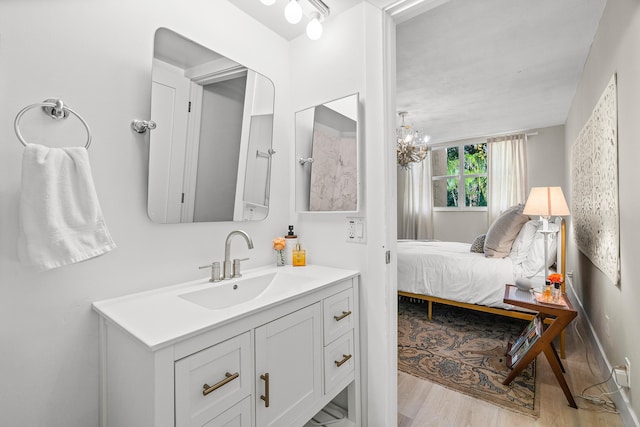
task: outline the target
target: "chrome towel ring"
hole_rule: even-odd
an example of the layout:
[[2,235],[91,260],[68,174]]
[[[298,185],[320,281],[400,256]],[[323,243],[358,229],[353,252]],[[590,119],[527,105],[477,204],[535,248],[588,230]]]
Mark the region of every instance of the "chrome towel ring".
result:
[[44,113],[50,116],[51,118],[56,120],[61,119],[66,119],[71,114],[75,115],[81,122],[84,126],[87,132],[87,140],[85,146],[87,150],[91,143],[92,134],[86,121],[76,112],[64,104],[61,99],[47,99],[41,103],[32,104],[22,109],[17,115],[14,121],[14,129],[16,134],[22,145],[26,147],[28,144],[22,135],[19,126],[20,120],[25,112],[33,108],[41,107]]

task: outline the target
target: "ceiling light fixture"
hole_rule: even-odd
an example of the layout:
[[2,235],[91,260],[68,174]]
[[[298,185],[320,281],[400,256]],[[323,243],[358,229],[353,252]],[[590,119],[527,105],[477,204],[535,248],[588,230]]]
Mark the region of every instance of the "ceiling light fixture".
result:
[[[287,21],[292,24],[298,24],[302,19],[303,15],[309,18],[306,28],[306,33],[310,40],[317,40],[322,36],[323,32],[322,22],[330,15],[330,8],[321,0],[289,0],[284,9],[284,14]],[[269,5],[274,4],[276,0],[261,0],[262,4]]]
[[285,7],[284,11],[284,15],[287,21],[292,24],[296,24],[300,22],[303,14],[302,9],[300,5],[297,0],[290,0]]
[[430,138],[428,135],[423,135],[421,130],[412,130],[410,125],[405,124],[405,116],[409,113],[402,111],[397,114],[401,117],[401,126],[396,130],[397,148],[397,162],[400,167],[404,169],[409,169],[413,163],[419,163],[425,159],[428,151],[427,143]]
[[306,33],[309,39],[313,40],[317,40],[321,37],[323,32],[323,28],[320,21],[322,19],[321,15],[317,12],[312,12],[311,16],[311,20],[309,22],[306,27]]

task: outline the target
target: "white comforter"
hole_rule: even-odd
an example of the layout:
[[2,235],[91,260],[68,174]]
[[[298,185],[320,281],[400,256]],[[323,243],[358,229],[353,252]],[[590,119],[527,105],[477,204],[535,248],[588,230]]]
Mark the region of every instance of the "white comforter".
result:
[[454,242],[428,241],[398,241],[398,290],[418,294],[433,296],[461,302],[504,308],[513,308],[503,302],[505,284],[514,283],[516,277],[522,276],[522,271],[519,265],[515,265],[511,258],[487,258],[481,253],[470,253],[470,244]]

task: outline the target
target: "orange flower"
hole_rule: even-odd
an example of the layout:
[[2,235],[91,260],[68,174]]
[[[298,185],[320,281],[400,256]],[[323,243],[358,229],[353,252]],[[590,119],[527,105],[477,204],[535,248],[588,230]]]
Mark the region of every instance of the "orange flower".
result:
[[278,237],[274,239],[273,238],[272,244],[273,242],[273,249],[278,251],[283,250],[286,246],[286,240],[282,237]]
[[555,274],[550,274],[547,279],[551,282],[554,283],[561,283],[563,280],[562,274],[554,273]]

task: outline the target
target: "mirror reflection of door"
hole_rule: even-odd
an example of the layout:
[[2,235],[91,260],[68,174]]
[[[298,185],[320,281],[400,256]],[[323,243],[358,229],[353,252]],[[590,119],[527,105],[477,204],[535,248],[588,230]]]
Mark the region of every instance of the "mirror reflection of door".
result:
[[268,78],[162,27],[156,32],[152,76],[152,94],[151,119],[157,123],[157,128],[150,133],[148,212],[151,220],[161,223],[259,220],[268,216],[269,186],[272,156],[275,152],[271,148],[273,128],[274,85]]
[[[190,142],[198,145],[197,165],[195,177],[195,189],[193,201],[193,222],[224,221],[233,221],[235,202],[240,146],[237,142],[241,140],[243,111],[245,99],[246,74],[241,77],[237,77],[203,86],[202,107],[200,126],[200,136]],[[230,181],[227,177],[234,177]]]
[[153,120],[158,124],[157,129],[153,131],[150,147],[148,212],[152,220],[162,223],[173,223],[180,222],[181,217],[182,185],[182,178],[184,171],[189,95],[189,82],[185,80],[181,69],[165,62],[154,60],[152,75],[152,103],[151,108]]

